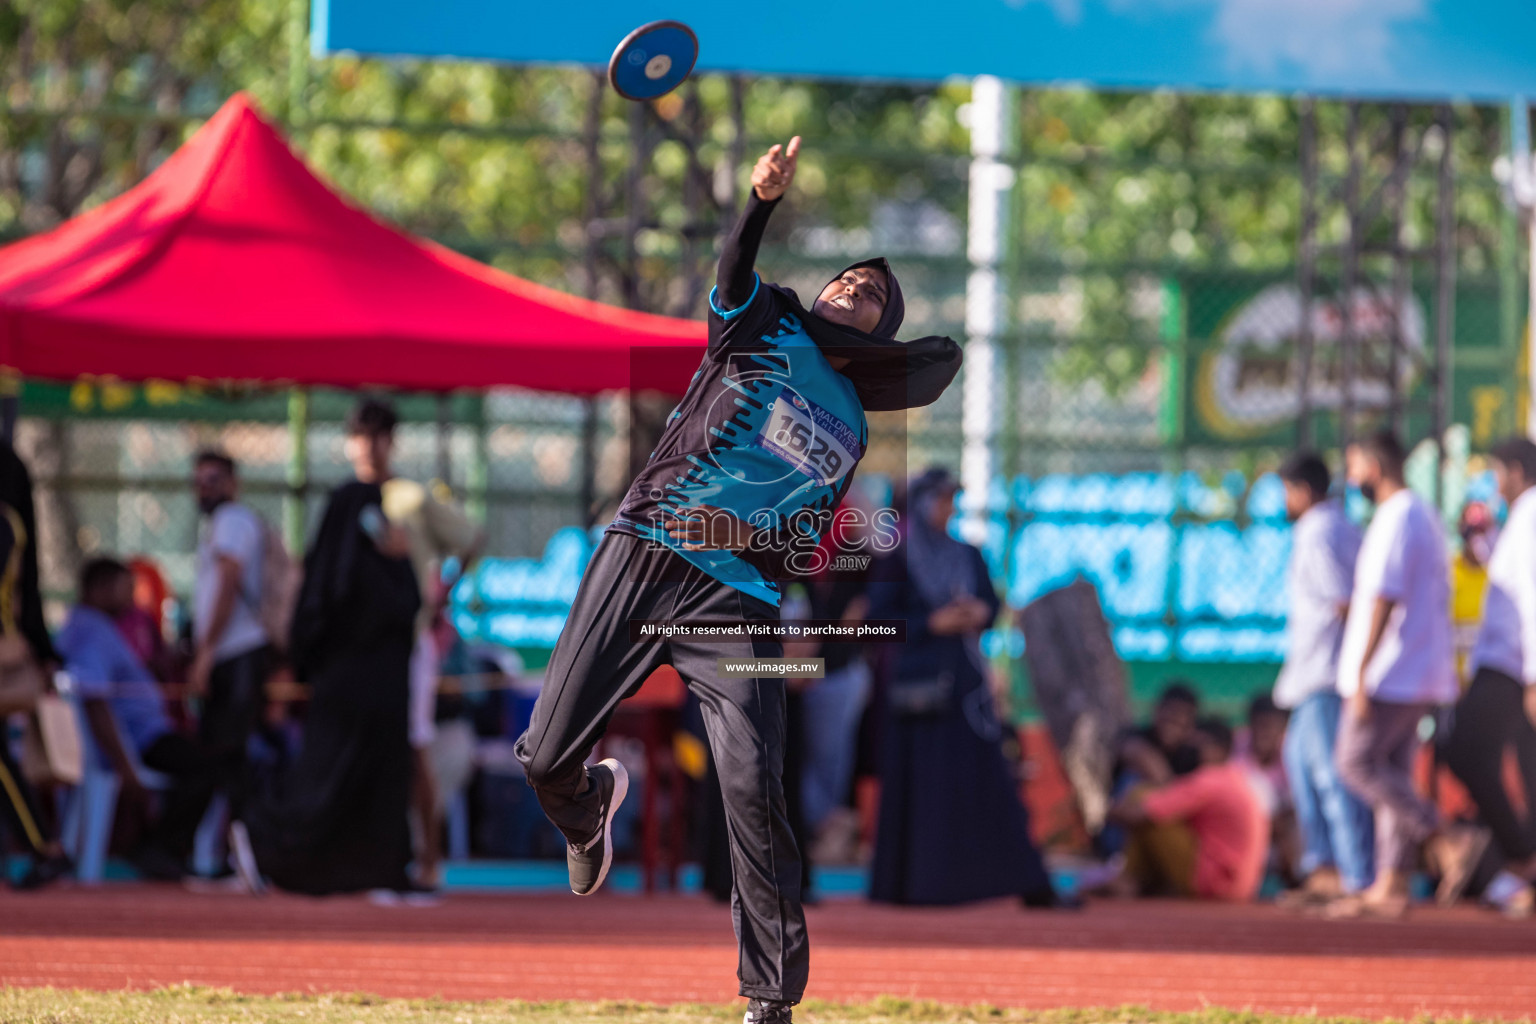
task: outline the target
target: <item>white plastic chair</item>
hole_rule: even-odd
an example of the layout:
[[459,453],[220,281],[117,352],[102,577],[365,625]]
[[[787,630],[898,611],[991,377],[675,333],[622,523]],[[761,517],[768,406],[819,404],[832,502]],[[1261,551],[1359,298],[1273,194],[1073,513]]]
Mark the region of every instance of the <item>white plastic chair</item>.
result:
[[[84,769],[81,782],[64,796],[61,843],[74,862],[77,881],[83,885],[98,885],[104,878],[106,857],[110,843],[121,782],[116,772],[107,765],[92,735],[83,703],[75,692],[65,694],[75,709],[81,732]],[[171,778],[140,765],[133,747],[118,729],[120,741],[132,760],[134,770],[140,784],[146,789],[163,792],[172,788]]]

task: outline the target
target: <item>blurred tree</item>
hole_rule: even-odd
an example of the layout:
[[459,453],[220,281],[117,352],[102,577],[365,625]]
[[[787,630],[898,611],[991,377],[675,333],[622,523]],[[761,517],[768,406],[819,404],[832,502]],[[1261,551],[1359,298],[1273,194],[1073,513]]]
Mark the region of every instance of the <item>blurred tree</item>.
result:
[[[798,132],[807,139],[795,200],[775,220],[763,259],[784,278],[806,283],[873,244],[894,249],[913,270],[914,315],[926,328],[959,331],[963,317],[967,133],[960,115],[969,93],[964,82],[924,87],[752,79],[739,97],[746,138],[737,143],[731,80],[708,74],[642,112],[611,94],[592,73],[578,69],[336,57],[307,61],[296,109],[288,113],[289,0],[0,0],[0,236],[41,231],[140,180],[231,92],[246,88],[269,110],[288,116],[290,134],[311,165],[358,202],[395,222],[522,275],[571,291],[585,291],[589,202],[597,196],[598,297],[678,314],[699,314],[715,235],[743,188],[747,168],[760,149]],[[1181,269],[1284,270],[1294,259],[1300,203],[1296,103],[1289,98],[1026,90],[1019,105],[1020,175],[1015,202],[1022,329],[1059,349],[1054,370],[1069,380],[1096,379],[1115,393],[1142,379],[1156,350],[1159,275]],[[1458,109],[1459,258],[1471,273],[1494,267],[1502,207],[1481,177],[1501,145],[1495,109]],[[1335,181],[1342,170],[1343,104],[1318,104],[1323,169]],[[1432,236],[1433,178],[1410,188],[1410,236]],[[1411,134],[1428,152],[1437,144],[1428,108],[1413,108]],[[591,192],[585,135],[595,110],[598,188]],[[1363,134],[1379,134],[1387,116],[1385,104],[1364,107]],[[1323,230],[1337,240],[1343,224],[1328,215]],[[919,239],[921,224],[951,229]]]
[[204,112],[222,98],[226,82],[260,79],[255,69],[270,68],[282,27],[281,4],[240,0],[0,0],[0,229],[12,234],[41,231],[75,214],[85,205],[121,191],[143,177],[166,152],[182,140],[181,114],[188,110]]
[[[1051,338],[1066,321],[1071,336],[1055,366],[1067,380],[1095,380],[1119,393],[1142,379],[1156,353],[1161,305],[1155,298],[1161,275],[1189,271],[1287,272],[1296,259],[1302,202],[1299,163],[1300,111],[1295,99],[1272,96],[1179,95],[1169,92],[1113,94],[1076,90],[1026,91],[1019,111],[1025,148],[1017,207],[1027,278],[1033,267],[1039,288],[1072,295],[1072,316],[1025,318],[1025,333]],[[1497,108],[1458,106],[1453,144],[1457,171],[1458,259],[1463,273],[1487,273],[1497,265],[1503,207],[1488,171],[1504,144]],[[1434,237],[1436,211],[1435,161],[1443,145],[1432,106],[1410,107],[1407,143],[1423,155],[1408,188],[1406,242],[1421,246]],[[1339,244],[1347,227],[1337,193],[1347,165],[1344,102],[1318,102],[1320,244]],[[1390,166],[1384,148],[1391,106],[1368,103],[1361,108],[1361,146],[1372,154],[1364,169],[1368,184],[1384,179]],[[1365,260],[1362,273],[1390,281],[1383,260]]]

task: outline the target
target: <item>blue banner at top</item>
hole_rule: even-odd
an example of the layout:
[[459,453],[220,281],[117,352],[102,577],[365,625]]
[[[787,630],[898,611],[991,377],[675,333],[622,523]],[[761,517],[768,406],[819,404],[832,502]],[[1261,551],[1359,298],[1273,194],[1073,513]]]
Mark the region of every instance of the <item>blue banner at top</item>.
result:
[[1107,89],[1174,89],[1320,93],[1392,98],[1504,100],[1513,95],[1536,95],[1536,0],[946,0],[890,0],[863,8],[810,0],[782,0],[764,7],[704,0],[584,0],[576,5],[525,0],[313,0],[313,38],[316,51],[602,66],[627,32],[653,19],[676,19],[691,25],[700,40],[699,69],[772,75],[922,81],[987,73],[1030,84],[1079,83]]

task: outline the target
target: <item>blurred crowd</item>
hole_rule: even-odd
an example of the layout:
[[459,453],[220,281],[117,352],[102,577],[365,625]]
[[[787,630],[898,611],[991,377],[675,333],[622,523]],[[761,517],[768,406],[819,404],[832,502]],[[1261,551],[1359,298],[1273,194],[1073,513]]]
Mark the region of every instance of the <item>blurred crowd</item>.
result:
[[[38,587],[31,487],[24,465],[7,445],[0,507],[11,527],[3,537],[8,573],[0,582],[1,712],[24,725],[0,746],[3,822],[31,856],[19,888],[43,886],[112,847],[127,852],[139,876],[263,890],[268,883],[307,893],[370,891],[378,900],[431,900],[440,883],[442,818],[473,770],[476,708],[464,696],[464,680],[485,681],[510,665],[465,649],[445,620],[447,593],[480,554],[482,533],[463,513],[424,486],[390,471],[397,416],[388,404],[366,399],[349,418],[345,446],[355,478],[333,492],[301,566],[290,556],[278,531],[240,499],[238,466],[222,451],[199,452],[190,483],[203,518],[186,634],[167,639],[168,585],[152,563],[93,556],[80,570],[75,604],[53,638],[44,624]],[[212,855],[195,856],[201,832]]]
[[[786,799],[811,883],[810,864],[868,864],[870,899],[933,906],[1009,896],[1028,906],[1073,906],[1081,896],[1248,900],[1274,894],[1284,905],[1338,917],[1401,915],[1426,877],[1443,903],[1472,896],[1513,915],[1530,913],[1536,869],[1536,725],[1536,497],[1536,443],[1512,438],[1490,452],[1506,515],[1476,503],[1463,510],[1453,555],[1436,511],[1404,485],[1402,443],[1378,433],[1345,451],[1347,479],[1375,508],[1362,534],[1321,456],[1299,452],[1281,467],[1292,538],[1287,655],[1272,694],[1254,698],[1238,726],[1206,711],[1194,686],[1169,684],[1146,723],[1115,738],[1109,820],[1089,841],[1093,858],[1046,866],[1022,796],[1029,769],[1006,699],[981,643],[1001,609],[982,554],[950,533],[958,484],[946,470],[931,469],[896,490],[900,539],[893,551],[870,544],[874,515],[838,516],[812,573],[786,599],[785,620],[905,623],[906,643],[787,642],[786,657],[823,659],[823,677],[789,681]],[[300,565],[271,524],[241,500],[239,466],[219,450],[196,455],[190,484],[203,517],[186,628],[167,630],[171,588],[152,562],[95,556],[80,571],[75,603],[56,632],[46,627],[38,585],[31,480],[13,449],[0,445],[0,710],[10,724],[0,745],[0,850],[23,854],[12,884],[28,889],[99,869],[108,850],[123,854],[142,878],[243,891],[362,892],[391,905],[432,904],[443,882],[445,819],[467,819],[466,793],[479,776],[478,818],[534,803],[494,784],[516,764],[497,756],[524,725],[532,680],[509,651],[467,646],[448,621],[448,595],[483,551],[483,532],[434,487],[396,477],[390,464],[397,417],[388,403],[365,399],[350,416],[345,445],[355,478],[333,491]],[[694,845],[708,892],[729,899],[732,883],[721,803],[696,698],[682,698],[669,757],[688,782]],[[558,854],[558,842],[508,841],[492,853]],[[481,836],[519,831],[482,821]]]
[[1253,701],[1241,744],[1224,721],[1202,717],[1196,692],[1177,684],[1164,691],[1150,724],[1119,740],[1111,824],[1097,840],[1106,865],[1085,877],[1090,888],[1110,896],[1167,895],[1251,901],[1272,878],[1284,905],[1336,917],[1399,917],[1419,895],[1418,880],[1427,880],[1442,905],[1471,896],[1514,917],[1530,915],[1536,867],[1536,825],[1529,796],[1536,783],[1536,611],[1536,444],[1522,437],[1505,440],[1489,453],[1500,495],[1508,509],[1501,529],[1487,505],[1469,504],[1459,518],[1459,549],[1452,556],[1438,512],[1404,484],[1405,448],[1392,433],[1379,433],[1347,447],[1347,481],[1374,507],[1364,533],[1349,519],[1325,461],[1313,452],[1296,453],[1280,469],[1293,530],[1288,585],[1287,654],[1272,696]]

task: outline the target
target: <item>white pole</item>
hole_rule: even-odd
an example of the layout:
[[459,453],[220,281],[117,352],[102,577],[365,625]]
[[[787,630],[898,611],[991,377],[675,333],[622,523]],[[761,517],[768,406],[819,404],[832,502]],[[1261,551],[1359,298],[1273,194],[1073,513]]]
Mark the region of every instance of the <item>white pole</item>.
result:
[[1517,96],[1510,101],[1510,148],[1508,178],[1505,183],[1506,195],[1513,206],[1527,220],[1530,259],[1529,298],[1527,314],[1527,415],[1526,428],[1529,437],[1536,441],[1536,330],[1530,329],[1536,310],[1536,153],[1532,152],[1529,129],[1529,107],[1524,97]]
[[1015,177],[1013,169],[1001,161],[1012,137],[1011,90],[999,77],[979,76],[973,80],[970,119],[972,161],[969,176],[968,225],[968,258],[971,265],[966,294],[966,347],[963,384],[962,531],[968,541],[979,544],[986,536],[988,495],[998,470],[999,386],[1001,379],[997,338],[1007,320],[1000,271],[1007,231],[1009,196]]
[[[1526,208],[1529,235],[1528,257],[1530,265],[1527,318],[1527,384],[1528,390],[1527,433],[1532,440],[1536,440],[1536,204]],[[1528,156],[1526,161],[1531,163],[1532,157]]]

